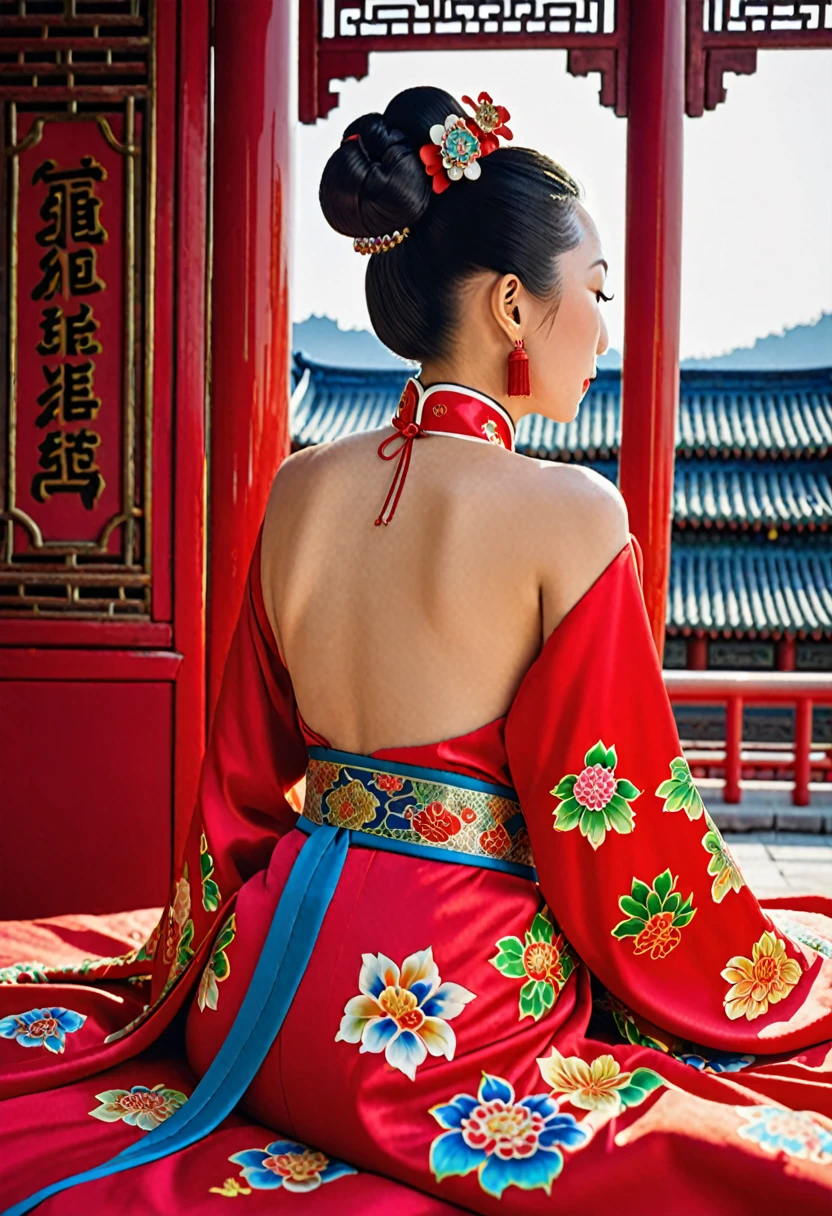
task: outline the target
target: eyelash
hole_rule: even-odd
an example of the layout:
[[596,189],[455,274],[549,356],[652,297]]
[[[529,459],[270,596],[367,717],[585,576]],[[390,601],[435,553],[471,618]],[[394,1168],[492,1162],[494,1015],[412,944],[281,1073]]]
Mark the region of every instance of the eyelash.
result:
[[595,292],[597,300],[599,297],[605,301],[605,302],[609,302],[614,299],[614,292],[612,296],[608,297],[601,291]]

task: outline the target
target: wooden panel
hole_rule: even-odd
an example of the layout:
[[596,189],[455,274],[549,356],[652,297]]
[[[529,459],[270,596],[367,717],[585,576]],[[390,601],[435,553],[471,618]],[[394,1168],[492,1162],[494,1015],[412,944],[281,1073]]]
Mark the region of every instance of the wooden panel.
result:
[[23,682],[0,682],[0,835],[0,920],[74,913],[101,913],[162,904],[167,896],[171,864],[171,775],[173,686],[167,683]]
[[154,682],[175,680],[183,658],[181,654],[168,651],[108,651],[0,648],[0,681],[63,681],[67,680],[120,682],[127,681]]

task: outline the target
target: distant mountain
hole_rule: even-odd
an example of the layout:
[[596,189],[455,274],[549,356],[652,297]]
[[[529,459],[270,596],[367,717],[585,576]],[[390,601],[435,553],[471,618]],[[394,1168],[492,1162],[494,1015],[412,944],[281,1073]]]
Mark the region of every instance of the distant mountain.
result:
[[720,369],[755,370],[792,370],[832,366],[832,313],[823,313],[815,323],[798,325],[779,334],[774,334],[756,340],[752,347],[737,348],[725,354],[704,359],[687,359],[681,362],[682,368],[716,370]]
[[293,324],[293,350],[307,354],[311,359],[336,366],[366,369],[400,369],[405,372],[418,365],[408,363],[392,353],[372,332],[360,329],[344,330],[340,329],[337,322],[328,317],[313,315],[302,322]]
[[[702,359],[684,359],[680,366],[685,369],[784,370],[832,366],[832,313],[823,313],[816,322],[793,327],[780,334],[757,339],[752,347],[738,348],[721,355]],[[304,321],[293,325],[293,349],[304,352],[313,360],[343,367],[408,370],[418,365],[408,363],[390,352],[373,333],[362,329],[343,330],[329,317],[313,315]],[[597,360],[599,368],[621,369],[622,357],[619,351],[611,349]]]

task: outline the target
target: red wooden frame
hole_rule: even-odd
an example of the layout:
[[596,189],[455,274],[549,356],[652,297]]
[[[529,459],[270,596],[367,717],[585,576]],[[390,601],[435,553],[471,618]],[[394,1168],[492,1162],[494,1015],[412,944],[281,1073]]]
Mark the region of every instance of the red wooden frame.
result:
[[[795,707],[795,731],[792,766],[794,786],[791,799],[794,805],[805,806],[811,801],[809,788],[812,711],[814,705],[832,706],[832,677],[823,673],[773,673],[686,671],[664,671],[663,676],[672,704],[724,704],[726,709],[726,733],[723,765],[725,777],[724,801],[730,805],[741,801],[741,771],[746,762],[741,753],[743,708],[747,705],[790,705]],[[692,768],[696,768],[696,759],[711,766],[719,762],[715,760],[703,761],[699,752],[690,758]]]
[[[109,732],[108,740],[124,737],[123,773],[109,786],[117,767],[112,758],[92,776],[91,797],[80,812],[72,842],[104,831],[115,806],[131,805],[132,765],[152,766],[141,780],[154,791],[154,805],[146,807],[147,828],[159,856],[174,857],[192,811],[205,742],[206,534],[206,409],[210,0],[148,0],[151,28],[148,90],[153,99],[147,147],[155,140],[155,175],[147,191],[145,220],[156,236],[151,248],[146,246],[145,315],[148,321],[145,368],[153,406],[147,477],[152,482],[150,619],[129,620],[20,617],[0,619],[0,686],[7,712],[19,703],[25,722],[35,711],[47,737],[59,730],[64,756],[90,756],[95,749],[83,716],[64,713],[60,723],[50,721],[51,698],[58,698],[65,709],[77,698]],[[6,852],[11,855],[16,806],[26,804],[31,768],[16,770],[13,756],[3,755]],[[20,869],[2,881],[2,909],[17,915],[38,914],[28,878]],[[58,911],[84,908],[87,896],[84,867],[68,865],[62,881]],[[142,862],[129,890],[132,901],[147,880],[149,903],[163,896],[169,877]],[[114,869],[95,890],[102,909],[119,909],[124,892]],[[107,697],[117,698],[119,722],[106,720]],[[167,726],[143,718],[150,705],[158,708]],[[121,835],[109,838],[115,858],[123,848]],[[55,772],[55,795],[60,806],[62,772]],[[138,818],[124,838],[142,832]],[[144,747],[145,734],[154,741],[150,753]]]
[[292,43],[291,6],[280,0],[215,0],[215,104],[213,227],[212,309],[210,526],[208,683],[209,717],[216,702],[228,648],[239,611],[249,564],[275,473],[290,449],[288,414],[291,375],[289,302],[288,297],[291,196],[291,130],[288,97]]
[[178,130],[174,273],[176,288],[175,357],[171,364],[170,391],[174,394],[177,421],[172,504],[175,541],[174,634],[176,648],[187,657],[176,681],[174,709],[174,857],[182,847],[195,800],[205,741],[206,719],[205,645],[206,641],[206,466],[207,462],[206,373],[208,332],[207,287],[209,236],[208,192],[210,156],[209,109],[210,32],[208,0],[180,0],[178,91]]

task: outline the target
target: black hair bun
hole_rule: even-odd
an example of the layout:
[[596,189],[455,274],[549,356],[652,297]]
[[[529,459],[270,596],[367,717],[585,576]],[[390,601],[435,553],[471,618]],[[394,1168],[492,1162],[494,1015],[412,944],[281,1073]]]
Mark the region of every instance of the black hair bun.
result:
[[[405,360],[422,363],[452,358],[463,323],[460,308],[460,287],[481,271],[517,275],[527,291],[549,305],[549,315],[555,314],[562,292],[558,255],[579,245],[585,233],[577,209],[580,189],[564,168],[537,150],[501,145],[487,154],[479,179],[455,181],[436,193],[418,150],[430,141],[430,128],[444,125],[448,115],[467,115],[459,101],[441,89],[423,86],[406,89],[392,99],[383,114],[367,113],[351,123],[323,170],[318,197],[325,217],[334,230],[348,237],[381,237],[410,228],[407,239],[364,259],[366,302],[372,328],[383,344]],[[508,345],[509,337],[495,333],[494,340]]]
[[[383,113],[368,113],[355,120],[344,130],[343,141],[326,163],[320,183],[319,200],[324,216],[332,228],[347,236],[379,236],[413,226],[424,214],[432,198],[432,180],[419,156],[419,148],[430,141],[430,127],[443,122],[449,113],[466,113],[454,98],[442,90],[430,87],[415,87],[398,93]],[[357,134],[357,139],[346,138]]]

